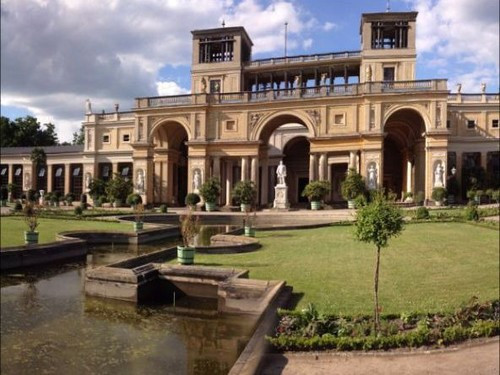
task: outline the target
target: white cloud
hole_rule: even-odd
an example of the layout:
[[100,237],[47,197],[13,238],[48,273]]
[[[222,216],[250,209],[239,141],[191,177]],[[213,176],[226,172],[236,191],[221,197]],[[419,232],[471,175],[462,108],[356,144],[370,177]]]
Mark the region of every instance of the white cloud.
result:
[[325,31],[329,31],[337,27],[338,26],[334,23],[330,22],[325,22],[322,28]]
[[245,26],[255,45],[252,53],[283,51],[284,41],[284,22],[288,22],[289,41],[288,50],[302,46],[302,33],[314,26],[316,21],[292,0],[276,0],[265,6],[257,0],[244,0],[237,2],[230,0],[144,0],[137,1],[123,0],[103,1],[99,0],[2,0],[1,5],[1,97],[2,105],[13,105],[28,108],[35,116],[51,116],[62,140],[70,140],[72,132],[77,130],[83,118],[83,105],[86,98],[91,98],[94,107],[111,109],[117,101],[123,111],[133,106],[133,97],[155,95],[159,93],[183,93],[188,91],[177,83],[158,80],[161,67],[191,65],[191,30],[218,27],[224,18],[227,26]]
[[156,81],[157,91],[159,96],[175,95],[179,95],[188,94],[190,91],[179,86],[176,82],[170,81],[158,81],[157,83]]
[[303,41],[303,48],[307,50],[308,49],[310,49],[313,43],[313,39],[312,38],[308,38]]
[[462,80],[464,91],[479,91],[481,79],[487,81],[492,91],[498,90],[499,60],[500,51],[499,30],[499,2],[495,0],[412,0],[414,7],[419,13],[417,21],[417,51],[422,57],[421,63],[425,64],[445,60],[450,66],[450,88],[458,80]]

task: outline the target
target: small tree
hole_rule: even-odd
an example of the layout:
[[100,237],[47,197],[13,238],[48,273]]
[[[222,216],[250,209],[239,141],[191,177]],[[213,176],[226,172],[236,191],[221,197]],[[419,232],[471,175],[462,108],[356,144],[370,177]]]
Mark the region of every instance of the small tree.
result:
[[179,217],[180,223],[180,228],[181,234],[183,241],[184,247],[188,247],[193,244],[195,236],[198,234],[200,228],[198,216],[194,216],[189,209],[187,214]]
[[403,229],[404,223],[402,214],[400,210],[386,200],[382,194],[378,194],[371,203],[362,207],[357,211],[355,227],[355,236],[360,241],[374,244],[377,248],[375,269],[374,276],[374,293],[375,307],[374,312],[375,330],[378,334],[380,327],[380,319],[378,297],[380,254],[381,247],[386,247],[390,238],[399,235]]
[[39,215],[38,209],[35,205],[35,204],[31,202],[27,202],[23,210],[25,223],[28,226],[29,232],[35,232],[35,231],[39,224],[38,221],[38,213]]
[[114,201],[118,201],[122,203],[126,201],[127,197],[132,191],[133,187],[131,181],[125,178],[116,172],[114,178],[110,180],[107,184],[106,188],[106,192],[109,198]]
[[90,182],[89,189],[89,193],[91,197],[95,200],[99,197],[107,195],[106,194],[106,190],[107,182],[101,179],[95,178]]
[[243,204],[247,204],[253,206],[256,198],[257,194],[253,181],[246,180],[244,181],[239,181],[235,186],[233,190],[233,195],[235,199],[239,202]]
[[302,193],[302,197],[307,197],[311,201],[321,201],[324,197],[324,196],[330,192],[330,185],[329,181],[312,181],[307,184]]
[[348,172],[346,179],[342,182],[341,186],[342,194],[343,198],[347,200],[354,200],[357,196],[365,193],[365,183],[362,176],[358,173],[357,173],[355,169],[351,168]]

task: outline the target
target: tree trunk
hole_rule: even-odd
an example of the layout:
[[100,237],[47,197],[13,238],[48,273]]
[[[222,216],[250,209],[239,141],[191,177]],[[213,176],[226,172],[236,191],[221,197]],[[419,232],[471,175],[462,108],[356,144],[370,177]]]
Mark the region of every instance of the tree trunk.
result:
[[374,281],[374,287],[375,307],[374,314],[375,333],[377,334],[379,333],[380,325],[379,307],[378,300],[378,291],[379,275],[380,253],[380,246],[377,246],[377,253],[375,270]]

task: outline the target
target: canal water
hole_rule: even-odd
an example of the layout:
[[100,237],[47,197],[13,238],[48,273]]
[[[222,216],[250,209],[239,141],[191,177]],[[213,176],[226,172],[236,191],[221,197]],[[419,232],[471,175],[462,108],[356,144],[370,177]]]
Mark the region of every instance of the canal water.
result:
[[[179,300],[175,307],[163,305],[140,305],[86,297],[84,293],[85,270],[174,245],[177,241],[167,241],[153,245],[125,246],[101,246],[92,248],[86,260],[24,272],[4,274],[0,277],[1,303],[1,374],[223,374],[227,374],[252,334],[256,318],[236,316],[218,316],[214,300]],[[210,227],[211,233],[224,232],[228,228]]]

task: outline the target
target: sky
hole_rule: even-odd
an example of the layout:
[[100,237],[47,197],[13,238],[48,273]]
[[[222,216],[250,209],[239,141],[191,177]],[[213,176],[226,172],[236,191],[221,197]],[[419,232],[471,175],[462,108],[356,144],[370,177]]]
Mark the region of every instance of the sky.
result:
[[[359,24],[362,13],[386,11],[387,0],[104,0],[1,0],[1,114],[12,119],[30,114],[38,118],[41,123],[54,122],[60,141],[71,141],[73,132],[77,131],[83,121],[86,99],[90,98],[94,112],[112,111],[116,102],[122,110],[131,110],[134,97],[184,94],[190,91],[191,30],[219,27],[224,19],[226,26],[244,26],[254,42],[252,59],[284,55],[284,23],[288,21],[288,55],[360,50]],[[499,92],[499,0],[391,0],[391,11],[418,11],[417,26],[417,79],[448,78],[448,90],[455,92],[457,82],[462,83],[462,92],[479,92],[481,82],[487,83],[487,92]]]

